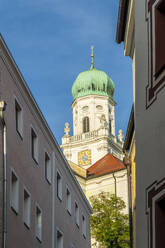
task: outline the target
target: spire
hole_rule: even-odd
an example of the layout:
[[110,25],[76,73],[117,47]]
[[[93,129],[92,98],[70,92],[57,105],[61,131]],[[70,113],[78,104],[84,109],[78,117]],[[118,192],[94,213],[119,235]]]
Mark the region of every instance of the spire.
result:
[[91,68],[89,69],[93,69],[94,67],[93,59],[94,57],[93,50],[94,46],[92,44],[91,49]]

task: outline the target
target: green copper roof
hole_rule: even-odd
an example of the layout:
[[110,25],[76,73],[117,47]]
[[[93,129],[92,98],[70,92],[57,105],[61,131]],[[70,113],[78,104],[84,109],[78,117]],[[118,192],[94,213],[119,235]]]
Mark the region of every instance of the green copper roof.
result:
[[113,99],[114,89],[114,83],[104,71],[98,70],[94,68],[93,64],[92,64],[90,69],[86,71],[80,73],[74,82],[72,88],[72,94],[74,99],[77,99],[75,98],[80,97],[90,95],[96,95],[107,96]]

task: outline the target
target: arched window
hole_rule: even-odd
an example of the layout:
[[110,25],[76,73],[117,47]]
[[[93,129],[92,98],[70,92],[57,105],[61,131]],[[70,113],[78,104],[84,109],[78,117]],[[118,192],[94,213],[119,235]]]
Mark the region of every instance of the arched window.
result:
[[89,132],[89,117],[84,117],[83,120],[83,133]]

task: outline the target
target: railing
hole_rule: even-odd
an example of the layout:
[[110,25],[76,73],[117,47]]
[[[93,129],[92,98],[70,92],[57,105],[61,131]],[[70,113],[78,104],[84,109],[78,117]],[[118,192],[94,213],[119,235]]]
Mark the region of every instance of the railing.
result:
[[66,144],[70,143],[79,142],[92,139],[97,137],[108,136],[111,141],[119,145],[120,146],[122,146],[122,144],[114,135],[106,133],[107,132],[100,132],[99,128],[98,130],[95,130],[90,132],[84,133],[78,135],[70,136],[66,136],[68,137],[64,136],[63,139],[62,144]]
[[84,133],[82,134],[69,137],[69,142],[72,142],[85,140],[96,137],[98,137],[98,130],[96,130],[86,133]]

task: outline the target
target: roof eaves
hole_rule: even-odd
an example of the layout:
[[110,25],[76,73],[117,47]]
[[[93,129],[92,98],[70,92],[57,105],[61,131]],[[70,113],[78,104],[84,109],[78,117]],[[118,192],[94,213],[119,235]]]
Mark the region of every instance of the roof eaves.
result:
[[120,171],[122,170],[125,170],[125,168],[119,168],[121,169],[117,169],[110,171],[112,172],[107,172],[99,175],[91,174],[88,175],[87,180],[90,179],[96,178],[110,174],[114,174],[112,173]]
[[116,36],[116,42],[118,43],[122,43],[120,42],[124,41],[125,32],[126,26],[126,22],[128,9],[128,5],[130,0],[120,0],[118,15],[117,29]]

